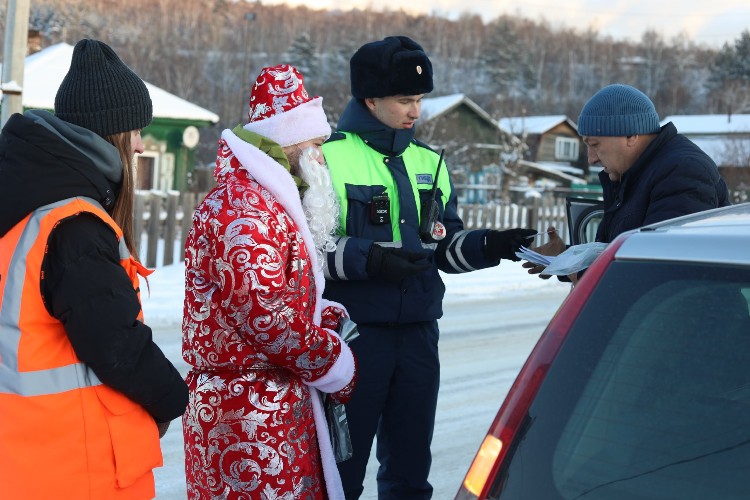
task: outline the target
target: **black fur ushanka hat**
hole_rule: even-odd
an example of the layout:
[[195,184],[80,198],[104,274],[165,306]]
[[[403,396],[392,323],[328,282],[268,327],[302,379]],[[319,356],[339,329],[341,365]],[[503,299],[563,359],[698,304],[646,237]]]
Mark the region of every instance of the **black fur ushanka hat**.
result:
[[407,36],[389,36],[382,40],[368,43],[359,48],[350,60],[351,89],[353,97],[360,99],[401,95],[417,95],[431,92],[433,88],[433,75],[432,64],[421,46]]

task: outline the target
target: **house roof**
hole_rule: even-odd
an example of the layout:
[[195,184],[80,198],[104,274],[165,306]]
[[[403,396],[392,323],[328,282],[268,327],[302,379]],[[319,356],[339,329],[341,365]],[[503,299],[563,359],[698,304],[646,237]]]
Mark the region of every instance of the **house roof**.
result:
[[[69,69],[74,47],[65,43],[60,43],[46,48],[25,58],[22,103],[24,108],[44,109],[53,110],[55,95]],[[149,83],[145,82],[153,103],[153,114],[155,118],[182,120],[216,123],[220,120],[218,115],[166,91]]]
[[750,134],[750,114],[735,114],[731,115],[721,114],[714,114],[710,115],[674,115],[665,117],[661,122],[661,126],[669,122],[673,122],[679,133],[686,135],[705,135],[746,134]]
[[699,138],[692,137],[691,140],[695,144],[718,164],[721,165],[723,156],[725,155],[727,147],[727,137],[711,136],[703,136]]
[[528,134],[541,135],[562,123],[568,123],[573,129],[577,131],[577,125],[565,115],[539,115],[537,116],[520,116],[503,118],[499,120],[499,126],[503,129],[511,132],[516,135],[518,135],[525,131]]
[[689,137],[691,141],[697,145],[702,150],[720,167],[743,167],[742,160],[737,156],[745,156],[750,146],[750,136],[728,135],[720,136],[700,135]]
[[[519,164],[524,170],[538,173],[550,178],[554,178],[567,184],[578,183],[585,183],[582,170],[551,163],[538,163],[520,159]],[[572,175],[579,173],[581,175]],[[577,169],[577,172],[572,171]]]
[[499,127],[496,121],[485,111],[463,93],[458,93],[444,96],[429,98],[423,98],[421,110],[422,118],[425,122],[436,118],[451,111],[463,103],[483,119],[497,128]]

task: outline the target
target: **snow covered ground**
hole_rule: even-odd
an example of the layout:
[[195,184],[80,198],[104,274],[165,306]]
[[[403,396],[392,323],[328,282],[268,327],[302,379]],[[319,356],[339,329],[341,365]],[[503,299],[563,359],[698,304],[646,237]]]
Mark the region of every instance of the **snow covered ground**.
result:
[[[569,291],[569,286],[552,279],[546,281],[530,275],[517,263],[503,261],[498,267],[461,275],[443,275],[447,290],[444,306],[444,316],[440,321],[441,385],[433,444],[433,465],[430,477],[436,500],[453,498],[482,439],[514,378],[545,326]],[[146,322],[153,327],[155,340],[184,376],[188,369],[180,354],[182,306],[184,291],[184,265],[179,264],[160,268],[149,278],[148,292],[143,293],[143,305]],[[177,419],[163,439],[164,467],[156,470],[157,499],[180,500],[185,498],[183,461],[184,457],[181,427]],[[377,498],[375,479],[377,464],[372,454],[362,500],[373,500]]]

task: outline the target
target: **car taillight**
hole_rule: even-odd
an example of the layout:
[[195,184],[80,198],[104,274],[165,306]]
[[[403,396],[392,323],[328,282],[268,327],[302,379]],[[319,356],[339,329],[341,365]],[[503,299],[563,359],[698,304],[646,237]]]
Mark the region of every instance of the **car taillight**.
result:
[[622,235],[609,245],[605,250],[592,264],[564,301],[552,319],[529,356],[508,393],[472,463],[459,491],[454,499],[458,500],[485,499],[521,426],[548,370],[562,343],[606,269],[613,260],[616,252],[628,235]]
[[476,498],[481,493],[494,464],[502,449],[502,442],[496,437],[491,435],[487,435],[480,447],[463,482],[464,487]]

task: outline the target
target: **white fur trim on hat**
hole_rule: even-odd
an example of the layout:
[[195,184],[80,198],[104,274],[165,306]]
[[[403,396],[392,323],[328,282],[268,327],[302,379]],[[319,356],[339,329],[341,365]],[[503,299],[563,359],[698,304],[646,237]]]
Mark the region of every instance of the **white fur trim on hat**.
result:
[[316,97],[289,110],[273,116],[244,125],[244,129],[270,139],[284,147],[302,143],[320,137],[328,138],[331,134],[331,129],[322,106],[322,97]]

